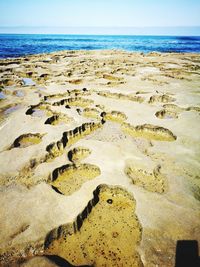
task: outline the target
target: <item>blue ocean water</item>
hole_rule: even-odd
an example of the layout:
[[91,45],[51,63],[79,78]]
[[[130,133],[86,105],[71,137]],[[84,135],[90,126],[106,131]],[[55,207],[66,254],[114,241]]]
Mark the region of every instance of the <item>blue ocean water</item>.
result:
[[120,35],[122,36],[100,35],[74,35],[42,34],[0,34],[0,58],[17,57],[32,54],[44,53],[63,50],[88,50],[111,49],[119,49],[129,51],[137,51],[146,53],[151,51],[166,52],[193,52],[200,53],[200,36],[195,37],[189,36],[128,36]]

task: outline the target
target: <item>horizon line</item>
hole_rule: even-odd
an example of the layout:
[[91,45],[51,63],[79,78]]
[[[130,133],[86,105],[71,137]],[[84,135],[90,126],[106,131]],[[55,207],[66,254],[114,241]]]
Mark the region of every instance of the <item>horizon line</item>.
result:
[[200,26],[154,26],[145,26],[137,27],[127,26],[129,27],[121,26],[109,27],[101,26],[88,26],[90,27],[83,26],[79,27],[75,26],[0,26],[0,33],[3,34],[58,34],[81,35],[139,35],[139,36],[143,35],[156,36],[156,35],[161,36],[200,36]]

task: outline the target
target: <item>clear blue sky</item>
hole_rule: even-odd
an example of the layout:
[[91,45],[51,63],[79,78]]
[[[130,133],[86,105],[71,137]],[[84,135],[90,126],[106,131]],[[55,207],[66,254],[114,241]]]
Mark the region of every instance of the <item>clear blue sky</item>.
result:
[[0,0],[0,28],[17,26],[18,28],[25,27],[97,27],[147,27],[151,26],[155,27],[200,26],[200,0]]

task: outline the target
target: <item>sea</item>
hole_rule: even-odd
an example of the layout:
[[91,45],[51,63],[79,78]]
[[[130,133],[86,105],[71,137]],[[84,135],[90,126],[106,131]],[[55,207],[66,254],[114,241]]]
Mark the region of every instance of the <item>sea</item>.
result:
[[32,54],[38,54],[66,50],[101,50],[110,49],[140,52],[146,53],[153,52],[175,52],[200,53],[200,36],[152,36],[106,35],[83,35],[49,34],[0,34],[0,58],[8,58],[24,56]]

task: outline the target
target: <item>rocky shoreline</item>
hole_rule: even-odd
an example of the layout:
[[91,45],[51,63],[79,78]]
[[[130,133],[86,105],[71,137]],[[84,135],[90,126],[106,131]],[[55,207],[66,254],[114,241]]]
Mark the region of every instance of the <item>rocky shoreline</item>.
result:
[[50,256],[57,255],[74,266],[174,266],[177,240],[200,240],[200,181],[199,177],[200,165],[200,54],[174,53],[152,53],[146,54],[112,50],[102,51],[64,51],[18,58],[0,60],[0,241],[0,266],[59,266]]

